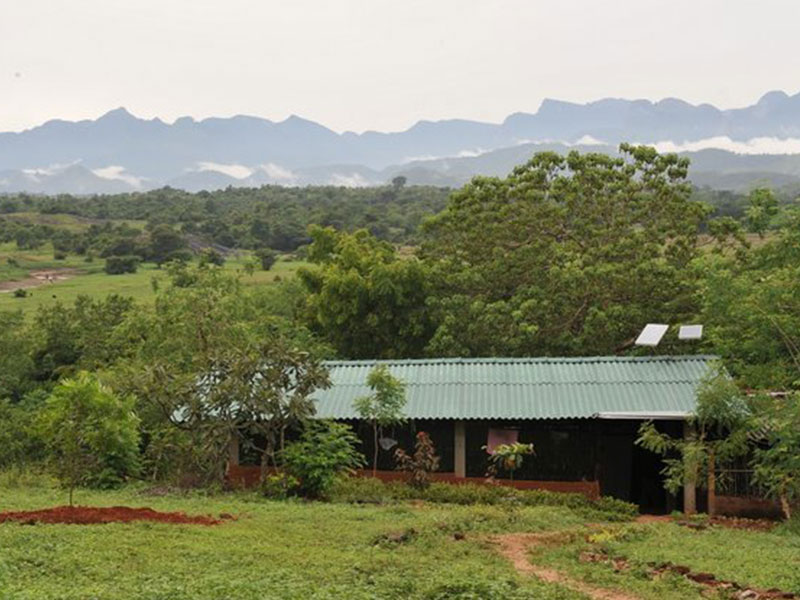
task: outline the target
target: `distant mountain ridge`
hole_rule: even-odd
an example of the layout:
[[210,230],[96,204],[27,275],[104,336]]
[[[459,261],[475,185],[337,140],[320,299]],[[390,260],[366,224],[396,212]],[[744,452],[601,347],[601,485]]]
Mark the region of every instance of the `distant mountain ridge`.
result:
[[[757,138],[800,138],[800,96],[777,91],[765,94],[756,104],[744,108],[721,110],[709,104],[693,105],[673,97],[659,101],[608,99],[582,104],[546,99],[536,113],[514,113],[498,124],[465,120],[421,121],[402,132],[337,133],[317,123],[295,116],[278,122],[250,116],[196,120],[185,116],[170,124],[158,119],[139,119],[120,107],[96,119],[75,122],[54,120],[25,131],[0,133],[0,191],[95,193],[145,189],[167,185],[193,190],[239,185],[287,184],[377,185],[396,173],[405,173],[411,182],[426,180],[454,186],[476,174],[504,174],[511,167],[501,157],[525,158],[544,142],[565,148],[584,141],[592,141],[592,148],[613,147],[622,141],[651,144],[668,141],[679,144],[723,136],[742,143]],[[792,159],[762,158],[760,167],[752,172],[781,174],[785,183],[799,177]],[[711,173],[734,173],[742,180],[739,156],[729,152],[719,155]],[[479,170],[488,164],[502,165],[503,173]],[[707,173],[705,167],[696,166],[692,171]],[[745,162],[759,162],[751,155]]]

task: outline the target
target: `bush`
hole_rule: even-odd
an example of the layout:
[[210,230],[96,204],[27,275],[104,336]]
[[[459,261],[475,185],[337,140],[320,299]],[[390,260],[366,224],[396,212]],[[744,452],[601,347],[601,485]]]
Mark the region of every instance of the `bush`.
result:
[[129,255],[127,256],[110,256],[106,259],[105,270],[106,273],[111,275],[116,274],[135,273],[137,271],[140,258],[135,256]]
[[55,250],[57,251],[54,251],[54,260],[65,260],[67,257],[67,253],[63,251],[59,250]]
[[260,262],[262,270],[268,271],[273,266],[277,259],[277,255],[275,251],[270,248],[260,248],[254,253]]
[[199,262],[200,265],[204,265],[211,264],[217,266],[223,266],[225,262],[225,257],[220,253],[213,249],[207,249],[201,254]]
[[332,422],[311,422],[300,440],[289,444],[281,454],[286,472],[299,481],[298,491],[303,495],[310,498],[326,498],[339,475],[346,474],[363,465],[363,458],[356,448],[359,441],[348,425]]
[[261,483],[259,489],[263,496],[270,499],[281,500],[286,499],[294,490],[298,489],[300,482],[294,477],[285,473],[279,473],[266,476]]
[[41,434],[46,443],[55,474],[69,493],[69,500],[71,505],[74,487],[81,486],[110,487],[123,481],[138,468],[139,421],[133,411],[133,398],[118,397],[90,374],[83,372],[73,379],[65,380],[54,389],[39,417]]
[[424,490],[416,489],[400,482],[384,483],[378,479],[354,477],[338,481],[332,489],[331,496],[335,501],[355,503],[384,503],[403,500],[416,499],[436,503],[444,503],[464,505],[499,505],[508,504],[526,506],[558,506],[570,508],[594,520],[625,521],[634,518],[639,512],[635,505],[614,498],[606,497],[592,500],[580,494],[561,493],[544,490],[520,490],[507,486],[470,483],[454,483],[434,482]]
[[17,298],[24,298],[28,296],[28,293],[26,289],[22,288],[18,288],[13,291],[13,296]]
[[398,464],[398,470],[406,471],[411,473],[411,478],[409,482],[412,487],[423,489],[427,488],[430,484],[429,474],[436,471],[439,466],[440,459],[435,453],[435,447],[429,435],[423,431],[419,431],[416,438],[414,455],[409,455],[401,449],[395,450],[395,458]]

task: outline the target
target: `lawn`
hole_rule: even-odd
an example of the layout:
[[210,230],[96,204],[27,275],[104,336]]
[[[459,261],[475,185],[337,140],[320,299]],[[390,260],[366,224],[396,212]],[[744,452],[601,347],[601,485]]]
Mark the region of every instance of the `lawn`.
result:
[[[221,599],[427,599],[574,599],[582,596],[561,587],[518,576],[513,569],[484,539],[488,533],[521,529],[534,531],[579,526],[580,518],[567,508],[539,507],[509,511],[500,507],[396,504],[387,506],[268,501],[245,495],[154,496],[131,489],[112,492],[79,492],[76,500],[82,504],[148,506],[160,510],[180,510],[192,514],[234,514],[238,520],[211,527],[144,523],[97,525],[44,525],[0,524],[0,598],[6,600],[87,599]],[[0,488],[0,510],[46,507],[64,503],[65,493],[44,487],[8,488]],[[414,530],[407,543],[379,542],[382,535]],[[456,532],[466,534],[464,539],[456,540]]]
[[[40,307],[59,301],[70,305],[80,294],[95,297],[104,297],[109,294],[118,294],[144,301],[152,300],[154,296],[153,280],[162,281],[166,280],[166,273],[152,263],[142,263],[135,274],[109,275],[104,272],[104,260],[99,258],[87,264],[81,257],[70,256],[65,260],[54,261],[52,251],[47,245],[36,251],[19,251],[14,244],[0,244],[0,281],[20,281],[28,277],[30,271],[57,269],[70,269],[76,271],[67,279],[29,288],[25,298],[17,298],[10,292],[0,293],[0,310],[22,310],[27,314],[32,314]],[[244,269],[245,263],[252,260],[248,253],[228,259],[223,267],[228,271],[241,273],[244,285],[254,285],[272,282],[277,277],[284,278],[293,274],[304,262],[279,259],[270,271],[256,270],[251,274],[247,274]],[[14,268],[8,264],[8,258],[14,259],[19,266]]]
[[[535,563],[550,566],[590,584],[602,587],[622,587],[644,599],[668,600],[692,597],[697,593],[698,585],[677,574],[667,573],[654,577],[650,574],[652,563],[668,563],[689,567],[694,573],[712,573],[717,579],[735,582],[741,586],[763,589],[777,588],[800,595],[800,535],[779,526],[770,533],[717,526],[697,530],[674,523],[637,523],[613,527],[600,527],[591,535],[571,535],[566,543],[538,546],[532,550],[531,558]],[[612,562],[580,560],[586,553],[626,560],[626,566],[617,572]]]
[[[397,502],[383,505],[264,500],[251,493],[207,494],[155,494],[140,485],[117,491],[79,491],[76,499],[79,504],[102,506],[124,505],[198,514],[234,514],[238,519],[214,526],[139,523],[83,526],[0,524],[0,599],[104,599],[322,599],[326,598],[369,599],[577,599],[585,596],[566,587],[519,574],[488,539],[489,535],[516,532],[572,532],[560,542],[534,547],[529,557],[538,565],[546,565],[597,588],[622,589],[637,597],[666,600],[704,597],[701,586],[675,574],[651,579],[641,566],[650,561],[670,561],[763,588],[777,586],[787,591],[800,592],[800,537],[778,530],[769,533],[715,528],[697,531],[673,524],[592,523],[570,508],[555,506],[516,507]],[[41,508],[65,503],[65,493],[40,483],[24,486],[7,482],[0,485],[0,511]],[[580,562],[578,556],[589,547],[628,557],[632,568],[617,574],[608,564]],[[408,541],[386,541],[384,535],[408,533]]]

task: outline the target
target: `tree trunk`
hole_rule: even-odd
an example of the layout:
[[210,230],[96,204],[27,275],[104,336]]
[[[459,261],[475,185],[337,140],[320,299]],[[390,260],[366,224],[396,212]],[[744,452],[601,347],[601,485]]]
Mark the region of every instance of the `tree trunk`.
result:
[[715,452],[712,447],[709,451],[708,468],[708,480],[707,484],[708,492],[708,514],[712,516],[716,515],[716,486],[715,463]]
[[378,450],[378,427],[376,422],[373,427],[374,433],[374,437],[373,441],[374,445],[373,466],[373,478],[377,478],[377,472]]
[[780,494],[780,501],[782,510],[787,521],[791,519],[792,515],[791,506],[789,501],[785,494]]

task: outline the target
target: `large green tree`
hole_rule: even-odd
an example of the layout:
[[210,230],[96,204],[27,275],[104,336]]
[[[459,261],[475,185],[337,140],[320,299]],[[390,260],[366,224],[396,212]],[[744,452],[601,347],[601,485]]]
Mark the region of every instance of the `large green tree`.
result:
[[428,352],[440,355],[492,355],[591,354],[612,353],[629,344],[647,321],[679,322],[696,312],[696,278],[690,264],[697,255],[696,238],[708,208],[690,200],[691,187],[686,180],[688,161],[671,154],[661,155],[651,148],[622,145],[620,157],[572,152],[565,156],[549,152],[539,153],[504,179],[479,177],[452,195],[447,209],[427,224],[423,256],[436,286],[433,305],[438,326]]
[[308,251],[308,259],[318,267],[301,269],[298,273],[308,293],[306,313],[307,325],[330,342],[341,356],[348,358],[388,358],[421,356],[432,331],[432,326],[426,307],[427,294],[431,286],[431,276],[424,264],[415,258],[399,256],[388,242],[380,241],[363,229],[351,234],[336,231],[332,228],[311,227],[312,242]]

